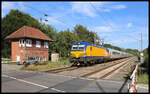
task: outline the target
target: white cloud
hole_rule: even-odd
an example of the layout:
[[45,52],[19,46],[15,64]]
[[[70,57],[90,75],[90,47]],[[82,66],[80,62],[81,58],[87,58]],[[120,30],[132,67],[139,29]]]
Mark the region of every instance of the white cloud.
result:
[[25,10],[27,7],[24,6],[23,2],[17,1],[19,2],[2,2],[2,19],[8,12],[9,11],[11,10],[9,9],[14,9]]
[[48,22],[46,23],[50,24],[55,25],[63,25],[63,23],[55,18],[56,17],[49,17],[47,18]]
[[140,41],[134,38],[130,38],[126,37],[125,39],[119,39],[121,40],[117,39],[119,40],[114,40],[110,41],[110,43],[115,44],[119,44],[130,43]]
[[133,25],[130,21],[127,25],[128,28],[132,27],[132,25]]
[[97,16],[95,8],[94,10],[93,8],[90,4],[89,2],[73,2],[72,5],[72,10],[75,12],[83,14],[90,17],[93,17]]
[[23,10],[27,8],[28,7],[24,7],[26,6],[22,3],[24,2],[19,2],[18,0],[18,7],[22,9]]
[[112,10],[108,9],[104,9],[103,11],[106,12],[110,12]]
[[20,1],[16,2],[2,2],[2,8],[3,10],[8,9],[25,9],[26,8],[23,3],[24,2],[18,2]]
[[111,9],[123,9],[127,7],[124,5],[115,5],[111,7],[113,8]]
[[48,19],[47,20],[49,21],[45,22],[43,19],[42,22],[43,23],[51,25],[62,25],[60,26],[64,25],[68,27],[68,28],[73,27],[75,26],[71,24],[69,24],[67,23],[62,21],[62,20],[57,19],[57,17],[51,16],[46,18]]
[[15,7],[13,3],[11,2],[2,2],[2,9],[11,9]]
[[[75,12],[83,14],[90,17],[94,17],[98,15],[97,13],[97,9],[99,11],[105,12],[109,12],[113,10],[117,10],[126,8],[126,6],[124,5],[112,5],[111,3],[105,2],[73,2],[71,3],[72,7],[72,10]],[[90,4],[91,3],[93,4]]]
[[112,32],[112,30],[110,26],[97,26],[93,28],[94,31],[99,32]]

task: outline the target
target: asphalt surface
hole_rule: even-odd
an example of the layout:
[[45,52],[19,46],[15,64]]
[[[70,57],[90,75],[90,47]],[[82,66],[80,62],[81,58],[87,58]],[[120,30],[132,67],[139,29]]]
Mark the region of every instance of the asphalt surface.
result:
[[17,65],[5,64],[1,64],[2,68],[1,66],[2,70],[1,68],[2,72],[11,71],[19,70],[23,65]]
[[[108,80],[96,79],[98,80],[93,79],[81,78],[74,77],[61,75],[49,73],[43,72],[31,71],[27,71],[13,70],[11,71],[3,71],[2,73],[2,77],[1,84],[2,88],[1,89],[3,93],[6,92],[127,92],[127,81],[116,81]],[[148,92],[148,89],[142,86],[137,90],[140,92]]]

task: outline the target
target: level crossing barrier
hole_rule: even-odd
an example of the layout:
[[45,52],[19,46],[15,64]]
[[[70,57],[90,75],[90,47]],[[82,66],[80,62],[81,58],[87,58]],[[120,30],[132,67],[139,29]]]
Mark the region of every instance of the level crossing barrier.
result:
[[130,75],[131,83],[128,84],[128,92],[131,93],[136,93],[137,91],[137,85],[136,84],[137,80],[137,76],[138,66],[140,65],[137,64],[131,76]]

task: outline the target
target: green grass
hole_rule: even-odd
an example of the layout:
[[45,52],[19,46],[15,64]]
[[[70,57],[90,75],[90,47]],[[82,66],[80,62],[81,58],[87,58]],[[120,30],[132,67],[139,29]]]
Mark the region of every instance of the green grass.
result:
[[3,61],[10,61],[8,60],[0,60]]
[[68,58],[60,58],[58,62],[54,62],[48,61],[50,62],[44,62],[37,65],[32,64],[26,67],[23,66],[21,69],[22,70],[33,70],[31,71],[38,70],[48,70],[49,69],[61,67],[69,66],[73,63],[70,63]]
[[139,75],[138,76],[137,82],[140,83],[148,84],[149,80],[149,75],[146,73]]
[[13,65],[17,65],[17,63],[15,62],[9,62],[5,64]]

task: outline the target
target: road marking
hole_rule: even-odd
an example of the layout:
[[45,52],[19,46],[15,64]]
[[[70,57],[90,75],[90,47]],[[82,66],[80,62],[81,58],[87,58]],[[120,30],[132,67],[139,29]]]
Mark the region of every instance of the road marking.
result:
[[[77,78],[77,77],[70,76],[64,75],[59,75],[60,76],[66,77]],[[58,75],[57,75],[57,76],[58,76]]]
[[112,82],[120,84],[124,83],[120,81],[109,80],[105,79],[97,79],[97,81],[101,81],[108,82]]
[[9,77],[6,75],[1,75],[4,77]]
[[149,87],[138,85],[136,86],[139,88],[149,89],[147,88]]
[[89,78],[85,78],[81,77],[78,79],[90,80],[94,80],[96,79]]
[[65,75],[59,74],[47,73],[50,75],[59,76],[66,77],[77,78],[77,77]]
[[45,86],[38,84],[27,81],[21,79],[17,79],[17,78],[6,75],[2,75],[3,77],[7,77],[13,79],[23,82],[34,85],[45,88],[49,88],[46,86]]
[[65,75],[59,74],[51,74],[49,75],[60,76],[67,77],[76,78],[88,80],[95,80],[91,78],[78,77]]
[[50,88],[53,90],[60,92],[67,92],[65,91],[54,88]]

